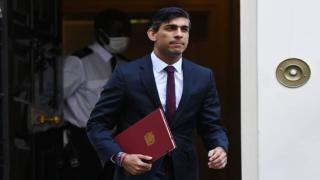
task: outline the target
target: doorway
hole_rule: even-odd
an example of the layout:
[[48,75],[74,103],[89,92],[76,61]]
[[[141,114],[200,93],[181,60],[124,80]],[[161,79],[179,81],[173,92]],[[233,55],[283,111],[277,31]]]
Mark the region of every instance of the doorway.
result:
[[[239,0],[192,0],[176,1],[124,0],[110,1],[94,0],[90,1],[82,0],[75,1],[71,0],[61,0],[51,1],[47,4],[40,0],[5,0],[12,9],[8,17],[18,23],[18,27],[25,25],[29,28],[25,31],[21,29],[16,31],[15,35],[11,34],[15,31],[5,33],[7,35],[8,48],[1,48],[1,87],[11,93],[6,96],[5,100],[1,99],[2,103],[0,124],[5,126],[0,127],[8,140],[0,148],[9,156],[4,159],[11,164],[5,164],[4,173],[0,175],[4,180],[41,179],[49,174],[51,178],[56,180],[60,178],[55,168],[59,166],[58,162],[53,166],[46,166],[47,161],[58,161],[45,158],[49,156],[54,157],[59,156],[61,138],[56,144],[43,144],[57,132],[40,134],[45,139],[40,139],[27,129],[27,125],[30,120],[27,116],[27,106],[19,104],[14,93],[18,88],[27,89],[31,99],[35,97],[33,91],[36,86],[25,84],[18,80],[28,78],[32,83],[39,82],[29,72],[21,73],[23,69],[31,70],[27,66],[16,64],[19,62],[24,63],[27,56],[30,62],[38,52],[32,52],[32,48],[27,50],[23,46],[17,49],[13,48],[13,38],[23,37],[53,40],[61,44],[61,52],[65,55],[76,49],[84,46],[92,40],[92,19],[97,12],[109,8],[118,9],[129,13],[133,21],[133,35],[129,49],[125,54],[129,59],[137,58],[151,51],[151,45],[146,35],[147,19],[150,15],[161,7],[170,6],[179,6],[190,12],[193,24],[191,31],[190,44],[184,56],[189,59],[193,60],[197,63],[213,69],[215,73],[222,109],[222,120],[227,129],[230,140],[230,149],[228,155],[229,165],[223,170],[209,170],[206,165],[207,158],[205,149],[198,147],[200,163],[200,179],[205,180],[213,179],[230,180],[241,180],[240,109],[240,37],[239,29],[240,25],[239,14],[240,4]],[[34,8],[37,7],[49,7],[50,11],[54,9],[53,16],[48,16],[47,22],[40,18],[30,21],[29,17],[41,17],[39,16],[29,16],[24,13],[31,11],[22,8],[34,9],[37,13],[44,13],[43,9]],[[72,38],[80,34],[85,34],[80,42]],[[42,154],[40,159],[37,153],[44,148],[48,154]],[[47,167],[44,171],[40,172],[31,167]],[[197,139],[195,146],[203,147],[201,141]],[[26,148],[25,144],[31,146],[31,151]],[[23,10],[18,13],[13,12],[18,9]],[[52,2],[60,5],[47,5]],[[16,113],[18,107],[22,112]],[[8,30],[13,30],[11,24]],[[6,138],[0,136],[0,141]],[[19,56],[20,60],[13,60]],[[59,87],[56,88],[58,95]],[[57,23],[57,19],[62,21]],[[1,42],[5,41],[2,37]]]
[[[192,26],[190,38],[190,43],[187,50],[183,56],[194,61],[199,64],[206,66],[214,70],[222,106],[222,112],[223,122],[227,129],[230,140],[229,163],[227,169],[215,171],[209,170],[206,165],[207,158],[205,149],[199,148],[200,169],[201,179],[210,179],[237,180],[241,179],[241,168],[240,115],[240,34],[239,30],[240,26],[240,1],[224,0],[186,0],[182,2],[178,1],[148,1],[144,0],[134,1],[126,0],[103,2],[99,0],[90,1],[90,3],[83,0],[75,4],[70,0],[63,0],[62,7],[62,26],[63,46],[64,54],[68,54],[75,50],[83,47],[92,41],[93,37],[92,19],[96,13],[102,10],[110,8],[122,10],[130,15],[133,23],[133,31],[130,46],[124,55],[130,59],[134,59],[142,56],[150,52],[152,46],[146,35],[147,25],[147,21],[151,14],[162,7],[171,6],[178,6],[187,10],[192,15]],[[197,140],[196,147],[203,147],[201,141]],[[82,33],[87,35],[82,38],[78,38]],[[127,6],[123,7],[124,3]]]

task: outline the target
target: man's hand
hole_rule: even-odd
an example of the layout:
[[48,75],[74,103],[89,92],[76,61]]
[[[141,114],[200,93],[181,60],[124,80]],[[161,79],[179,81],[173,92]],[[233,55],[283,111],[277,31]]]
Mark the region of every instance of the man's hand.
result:
[[126,154],[123,160],[122,165],[127,172],[132,175],[138,175],[146,172],[151,170],[152,166],[152,157],[139,154]]
[[220,147],[216,147],[208,152],[208,159],[209,157],[208,167],[212,169],[221,169],[225,167],[227,163],[227,154],[224,150],[224,149]]

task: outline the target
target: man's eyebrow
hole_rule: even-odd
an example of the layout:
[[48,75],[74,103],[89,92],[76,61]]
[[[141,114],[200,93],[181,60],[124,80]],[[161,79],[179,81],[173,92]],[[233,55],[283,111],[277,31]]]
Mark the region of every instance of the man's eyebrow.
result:
[[164,26],[171,27],[178,27],[185,28],[189,28],[189,25],[181,25],[181,26],[174,24],[168,24]]

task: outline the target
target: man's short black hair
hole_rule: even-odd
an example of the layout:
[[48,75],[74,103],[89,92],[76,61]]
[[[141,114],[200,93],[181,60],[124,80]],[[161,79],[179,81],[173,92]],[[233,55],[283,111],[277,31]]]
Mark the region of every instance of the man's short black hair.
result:
[[[190,18],[190,16],[188,12],[180,8],[176,7],[167,7],[159,10],[153,17],[151,21],[150,28],[155,29],[153,30],[158,31],[160,26],[162,23],[171,21],[173,19],[181,17],[191,20]],[[190,22],[189,26],[191,26],[191,21]]]
[[94,26],[96,31],[101,30],[107,34],[108,36],[112,37],[129,36],[131,32],[131,28],[130,19],[126,14],[120,11],[116,10],[104,10],[106,11],[99,12],[95,17],[94,22]]

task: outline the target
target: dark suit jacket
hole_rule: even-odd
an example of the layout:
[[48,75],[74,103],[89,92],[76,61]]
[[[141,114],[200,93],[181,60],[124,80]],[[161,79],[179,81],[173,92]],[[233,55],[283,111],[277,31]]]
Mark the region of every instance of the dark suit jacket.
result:
[[[135,61],[117,66],[112,77],[105,86],[100,98],[92,112],[87,125],[87,130],[89,138],[97,151],[103,164],[110,163],[111,156],[121,151],[121,149],[112,139],[114,130],[118,133],[122,131],[157,108],[161,106],[156,87],[150,54],[144,57]],[[207,149],[210,150],[218,146],[223,147],[227,152],[228,144],[228,140],[224,129],[220,122],[220,108],[215,84],[212,71],[207,68],[197,65],[183,58],[182,66],[183,74],[183,91],[181,99],[173,120],[169,124],[171,130],[177,147],[171,154],[175,179],[180,180],[194,180],[198,179],[198,170],[196,153],[193,147],[194,132],[195,128],[202,138]],[[161,164],[162,158],[153,164],[152,170],[142,175],[136,176],[125,176],[122,168],[116,168],[115,179],[120,180],[128,179],[150,180]]]

